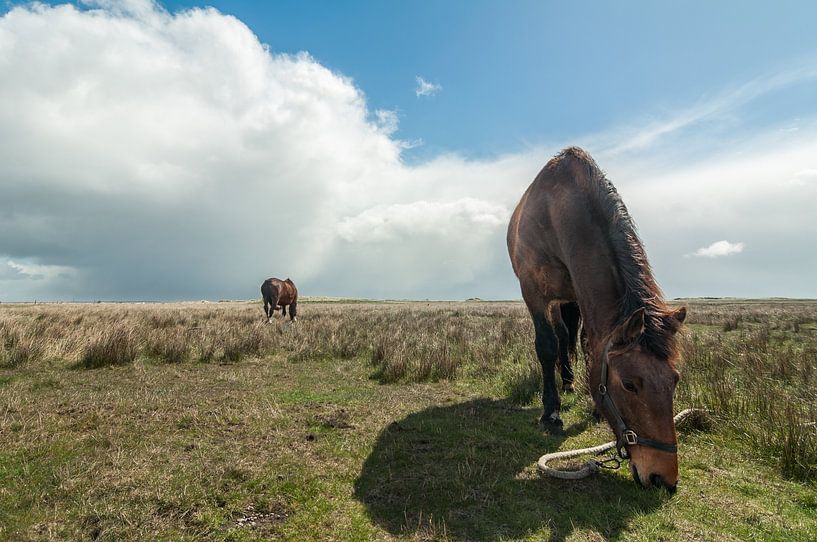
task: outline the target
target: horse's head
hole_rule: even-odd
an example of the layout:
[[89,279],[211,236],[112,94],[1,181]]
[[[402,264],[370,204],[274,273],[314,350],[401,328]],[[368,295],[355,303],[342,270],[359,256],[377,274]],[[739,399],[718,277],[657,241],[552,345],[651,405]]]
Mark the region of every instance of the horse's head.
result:
[[[679,376],[670,359],[663,359],[648,349],[641,337],[645,332],[645,310],[640,309],[628,317],[609,337],[597,367],[591,374],[591,388],[597,405],[615,431],[619,443],[629,457],[634,478],[644,487],[654,486],[667,488],[670,493],[674,493],[678,480],[678,468],[675,427],[673,419],[673,395]],[[682,308],[661,315],[660,329],[668,341],[673,339],[686,315],[686,310]]]

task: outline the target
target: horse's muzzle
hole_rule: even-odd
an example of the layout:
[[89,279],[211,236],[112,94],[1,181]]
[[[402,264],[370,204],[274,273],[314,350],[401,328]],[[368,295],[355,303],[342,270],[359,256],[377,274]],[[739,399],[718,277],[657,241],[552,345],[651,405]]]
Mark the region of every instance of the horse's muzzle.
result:
[[666,482],[663,477],[657,474],[651,474],[649,478],[652,486],[659,488],[665,488],[670,495],[674,495],[677,489],[677,485],[671,485]]
[[649,487],[662,488],[666,489],[669,495],[674,495],[677,490],[677,484],[671,485],[666,482],[663,477],[655,473],[654,473],[649,476],[649,484],[647,485],[642,482],[636,466],[631,463],[630,466],[632,475],[634,479],[640,487],[647,488]]

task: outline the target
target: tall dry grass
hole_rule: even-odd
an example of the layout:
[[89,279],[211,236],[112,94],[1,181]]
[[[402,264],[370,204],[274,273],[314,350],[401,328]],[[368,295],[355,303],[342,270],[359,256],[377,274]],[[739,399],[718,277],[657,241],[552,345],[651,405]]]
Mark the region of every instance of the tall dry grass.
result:
[[691,333],[685,340],[683,358],[683,376],[677,391],[678,401],[685,405],[705,408],[713,414],[719,425],[745,441],[754,452],[778,464],[785,475],[795,478],[817,478],[817,378],[814,373],[817,362],[817,343],[813,331],[803,338],[801,332],[775,331],[776,324],[760,322],[750,329],[725,333],[720,331]]
[[376,377],[385,382],[416,381],[495,376],[504,370],[509,363],[525,365],[516,369],[528,374],[533,350],[529,337],[532,329],[526,312],[520,304],[367,304],[323,304],[294,324],[279,318],[272,324],[267,324],[257,303],[204,304],[184,304],[106,304],[84,305],[66,304],[1,306],[0,311],[0,363],[7,367],[19,367],[42,361],[92,368],[129,363],[139,359],[161,363],[175,363],[187,361],[214,362],[235,362],[244,358],[281,354],[300,360],[319,358],[365,358],[374,367]]
[[[416,303],[382,304],[302,303],[300,320],[293,325],[279,319],[267,325],[259,303],[188,304],[132,304],[0,306],[0,371],[36,370],[40,363],[90,369],[142,360],[147,363],[235,363],[247,357],[285,356],[306,363],[313,359],[357,358],[372,367],[372,376],[383,383],[476,379],[491,383],[494,390],[523,405],[537,399],[542,376],[533,349],[533,329],[522,303]],[[817,478],[817,303],[701,303],[690,306],[690,327],[685,336],[681,383],[677,392],[677,405],[709,408],[719,422],[719,427],[743,438],[751,452],[778,463],[783,472],[795,478]],[[580,364],[575,370],[578,380],[585,373]]]

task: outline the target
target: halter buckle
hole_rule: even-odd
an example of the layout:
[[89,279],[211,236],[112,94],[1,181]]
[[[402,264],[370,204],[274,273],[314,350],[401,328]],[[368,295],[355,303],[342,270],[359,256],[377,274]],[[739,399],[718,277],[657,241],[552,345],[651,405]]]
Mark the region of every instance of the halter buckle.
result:
[[626,444],[632,446],[638,444],[638,436],[634,431],[630,430],[626,430],[622,435]]
[[607,393],[607,388],[605,384],[599,384],[599,393],[602,395],[606,395]]

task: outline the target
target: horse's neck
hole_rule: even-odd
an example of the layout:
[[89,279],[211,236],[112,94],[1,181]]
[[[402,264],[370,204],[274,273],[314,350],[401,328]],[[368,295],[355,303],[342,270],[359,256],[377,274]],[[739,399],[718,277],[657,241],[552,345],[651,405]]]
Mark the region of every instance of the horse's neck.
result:
[[582,314],[583,324],[589,341],[594,346],[606,340],[620,318],[619,312],[623,286],[617,265],[606,245],[600,243],[598,247],[584,245],[580,247],[576,254],[570,255],[568,265],[575,295]]
[[[618,318],[616,310],[616,302],[611,300],[609,303],[601,303],[596,300],[590,299],[590,301],[585,303],[579,302],[582,317],[588,340],[594,349],[603,348],[603,344],[608,340],[617,322]],[[605,306],[610,308],[602,310],[600,306]]]

